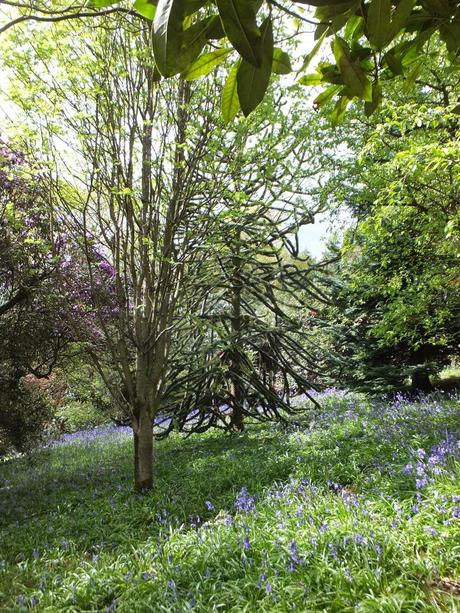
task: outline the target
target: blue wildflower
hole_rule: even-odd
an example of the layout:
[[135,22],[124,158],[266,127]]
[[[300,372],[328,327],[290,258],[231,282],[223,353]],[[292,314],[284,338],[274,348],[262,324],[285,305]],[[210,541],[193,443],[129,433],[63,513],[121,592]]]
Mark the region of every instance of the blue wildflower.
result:
[[249,495],[247,488],[243,487],[240,491],[234,504],[237,511],[242,511],[249,512],[255,510],[255,500],[253,496]]
[[403,474],[408,475],[412,473],[413,469],[413,468],[412,464],[409,463],[404,466],[403,471],[402,469]]

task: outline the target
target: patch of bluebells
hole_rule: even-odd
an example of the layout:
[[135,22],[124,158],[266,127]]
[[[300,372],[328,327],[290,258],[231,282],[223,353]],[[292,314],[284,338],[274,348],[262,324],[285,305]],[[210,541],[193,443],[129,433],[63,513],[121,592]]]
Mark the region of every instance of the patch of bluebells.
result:
[[296,569],[301,562],[301,561],[298,554],[297,548],[297,544],[295,540],[291,540],[289,544],[289,569],[292,573]]
[[132,436],[132,429],[128,426],[122,426],[111,425],[107,426],[102,426],[86,430],[79,431],[69,434],[65,434],[57,440],[47,445],[50,446],[56,446],[76,443],[81,444],[92,444],[96,442],[102,442],[106,439],[113,437],[121,437]]
[[460,459],[460,441],[454,436],[448,434],[445,439],[433,446],[429,452],[421,448],[414,453],[414,458],[412,462],[405,465],[402,470],[403,474],[407,476],[411,475],[415,475],[415,485],[417,490],[422,490],[428,486],[434,480],[435,476],[446,472],[448,463],[453,459]]
[[243,487],[240,491],[235,501],[234,506],[238,512],[244,512],[248,513],[251,512],[255,512],[256,508],[255,501],[254,497],[250,495],[247,488]]

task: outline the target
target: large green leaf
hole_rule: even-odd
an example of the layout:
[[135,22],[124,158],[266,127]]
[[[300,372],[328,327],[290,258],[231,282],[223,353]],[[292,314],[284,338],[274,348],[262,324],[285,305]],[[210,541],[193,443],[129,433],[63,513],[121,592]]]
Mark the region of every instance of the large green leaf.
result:
[[339,4],[335,4],[327,3],[326,5],[319,7],[315,10],[315,17],[320,21],[328,21],[336,17],[347,13],[350,15],[349,11],[353,10],[353,12],[357,9],[360,3],[360,0],[348,0]]
[[214,68],[223,62],[232,51],[232,49],[225,48],[227,49],[220,49],[204,54],[199,57],[191,64],[183,75],[186,80],[191,81],[206,75],[210,73]]
[[415,1],[416,0],[400,0],[395,10],[391,21],[390,36],[390,40],[394,38],[405,26],[406,22],[412,11]]
[[372,45],[375,49],[380,50],[389,42],[391,34],[390,26],[391,6],[390,0],[372,0],[368,8],[367,21],[367,26],[369,35],[369,39]]
[[133,7],[138,13],[149,20],[153,20],[156,10],[156,6],[157,2],[152,0],[136,0]]
[[334,127],[338,125],[342,120],[345,114],[347,106],[350,100],[347,96],[341,96],[338,100],[333,110],[330,115],[331,122]]
[[195,23],[187,29],[183,31],[179,55],[177,71],[184,71],[194,62],[201,52],[208,39],[208,33],[210,29],[212,29],[214,22],[219,19],[217,16],[212,16]]
[[326,89],[321,92],[315,99],[313,103],[314,108],[317,109],[321,108],[325,104],[331,100],[337,92],[341,89],[341,85],[331,85]]
[[185,14],[185,6],[186,0],[160,0],[155,14],[153,43],[156,65],[161,74],[168,77],[184,71],[193,63],[202,50],[208,39],[209,32],[219,20],[218,16],[213,16],[200,20],[184,30],[183,26]]
[[290,56],[279,48],[274,48],[273,53],[272,72],[276,74],[288,74],[292,72],[292,68],[290,60]]
[[454,54],[458,54],[460,47],[460,18],[457,17],[455,20],[450,23],[441,24],[440,29],[440,34],[442,39],[445,43],[448,51]]
[[207,0],[187,0],[185,10],[185,15],[191,15],[196,12],[201,8],[207,3]]
[[326,36],[326,32],[323,32],[319,38],[310,52],[305,56],[300,72],[307,69],[311,62],[319,51]]
[[422,4],[425,9],[430,13],[436,15],[440,15],[446,17],[450,17],[453,8],[450,4],[448,0],[422,0]]
[[261,33],[256,22],[256,15],[260,4],[254,0],[216,0],[217,5],[225,33],[229,40],[244,60],[256,67],[260,67],[262,63],[262,48]]
[[352,60],[349,47],[345,40],[338,36],[334,38],[333,47],[334,56],[343,79],[351,95],[368,101],[372,101],[372,85],[357,60]]
[[180,49],[182,44],[183,28],[182,26],[185,15],[186,0],[159,0],[153,24],[153,46],[156,64],[160,72],[165,76],[170,76],[180,71]]
[[384,60],[393,74],[395,75],[399,75],[403,74],[403,65],[399,56],[394,49],[390,49],[384,56]]
[[222,24],[220,17],[216,16],[211,22],[207,30],[207,36],[208,40],[217,40],[221,39],[225,37],[225,33],[223,29]]
[[298,81],[299,84],[309,86],[319,85],[323,84],[324,80],[323,79],[323,75],[320,73],[313,73],[311,74],[305,75],[301,77]]
[[294,2],[301,4],[305,4],[317,7],[321,7],[334,6],[342,4],[349,4],[349,0],[294,0]]
[[364,26],[364,20],[362,16],[357,15],[353,15],[348,18],[345,28],[344,34],[344,38],[349,41],[354,40],[359,40],[359,39],[363,32]]
[[240,108],[240,105],[237,90],[237,74],[241,61],[240,59],[232,68],[229,73],[225,84],[222,90],[221,101],[221,105],[222,117],[225,122],[230,122],[236,115]]
[[264,96],[269,83],[272,68],[273,54],[273,31],[271,18],[267,17],[261,25],[262,55],[262,62],[260,67],[256,67],[243,59],[237,73],[237,84],[238,96],[243,113],[246,117],[255,109],[262,100]]
[[379,106],[381,102],[382,96],[381,83],[378,81],[373,84],[372,89],[372,101],[366,102],[364,106],[365,108],[365,113],[367,117],[371,116]]

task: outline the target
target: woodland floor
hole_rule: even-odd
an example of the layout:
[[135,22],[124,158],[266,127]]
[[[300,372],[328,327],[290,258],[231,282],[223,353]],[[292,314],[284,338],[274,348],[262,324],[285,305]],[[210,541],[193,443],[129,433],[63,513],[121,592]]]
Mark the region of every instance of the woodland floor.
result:
[[156,445],[156,486],[152,493],[141,497],[132,494],[131,439],[126,429],[105,428],[73,435],[45,449],[0,463],[0,611],[170,611],[234,611],[377,612],[460,611],[460,396],[441,394],[411,402],[400,396],[390,402],[372,402],[366,397],[332,391],[322,396],[322,407],[288,428],[270,425],[249,425],[244,435],[205,434],[186,439],[176,435]]

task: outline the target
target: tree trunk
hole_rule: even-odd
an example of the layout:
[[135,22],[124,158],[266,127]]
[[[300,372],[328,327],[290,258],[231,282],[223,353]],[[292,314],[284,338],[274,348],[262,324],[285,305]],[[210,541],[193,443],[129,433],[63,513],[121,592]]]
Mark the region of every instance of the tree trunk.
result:
[[230,389],[232,397],[232,412],[230,426],[232,431],[241,432],[244,430],[244,425],[242,409],[244,394],[241,383],[241,360],[240,349],[242,321],[241,312],[241,285],[240,270],[241,266],[240,251],[241,230],[239,229],[237,233],[237,244],[235,253],[233,257],[233,270],[231,304],[232,308],[231,319],[232,341],[231,361],[230,370],[230,378],[231,384]]
[[144,492],[152,489],[153,485],[153,430],[152,421],[148,409],[142,408],[139,412],[139,418],[133,421],[134,451],[134,487],[136,492]]
[[411,387],[413,391],[419,391],[427,393],[433,390],[433,386],[432,386],[428,372],[424,370],[416,370],[412,373],[411,380]]

